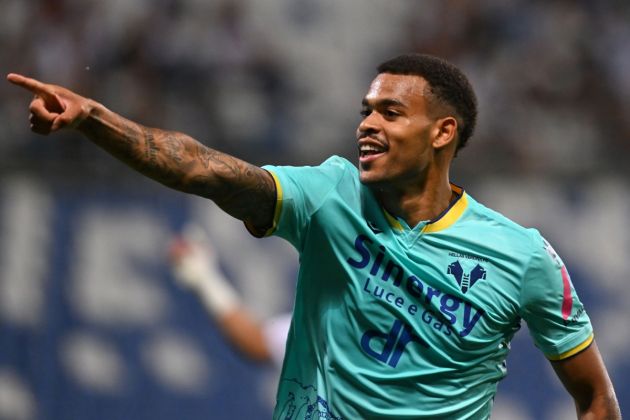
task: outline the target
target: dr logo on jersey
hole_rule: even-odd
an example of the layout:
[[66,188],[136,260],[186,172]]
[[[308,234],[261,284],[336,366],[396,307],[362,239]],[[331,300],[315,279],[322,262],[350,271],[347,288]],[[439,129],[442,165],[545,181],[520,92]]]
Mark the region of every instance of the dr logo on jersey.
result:
[[[430,347],[425,341],[414,333],[412,327],[400,320],[395,320],[391,329],[386,334],[375,330],[366,331],[363,335],[361,341],[361,347],[367,354],[392,367],[396,367],[403,353],[406,346],[411,342],[415,342],[426,348]],[[374,341],[378,342],[374,347],[371,343]]]

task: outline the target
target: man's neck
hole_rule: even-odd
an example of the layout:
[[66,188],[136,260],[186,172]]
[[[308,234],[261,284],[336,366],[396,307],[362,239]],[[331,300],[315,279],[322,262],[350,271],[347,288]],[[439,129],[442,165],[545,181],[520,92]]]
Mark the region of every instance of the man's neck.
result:
[[373,189],[374,193],[381,204],[390,214],[404,219],[408,226],[413,227],[422,221],[433,220],[446,210],[456,195],[451,188],[447,177],[436,182],[425,182],[424,184],[408,186],[404,188],[388,188],[378,187]]

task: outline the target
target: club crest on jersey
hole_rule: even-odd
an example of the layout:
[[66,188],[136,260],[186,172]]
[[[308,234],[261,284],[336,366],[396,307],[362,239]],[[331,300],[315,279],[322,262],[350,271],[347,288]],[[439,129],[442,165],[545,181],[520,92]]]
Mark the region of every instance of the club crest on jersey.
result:
[[486,269],[478,263],[468,274],[457,259],[456,261],[450,264],[447,269],[447,274],[451,275],[455,278],[463,293],[466,293],[477,281],[486,279]]

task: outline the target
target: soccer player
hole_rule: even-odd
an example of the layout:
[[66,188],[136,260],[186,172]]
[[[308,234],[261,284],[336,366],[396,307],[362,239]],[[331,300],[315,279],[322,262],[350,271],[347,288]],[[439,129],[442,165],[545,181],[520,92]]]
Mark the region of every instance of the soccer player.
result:
[[203,228],[195,225],[189,225],[184,229],[183,234],[174,240],[170,248],[170,260],[174,275],[179,284],[193,291],[200,299],[204,307],[216,322],[219,329],[233,347],[242,355],[251,360],[280,367],[284,357],[287,333],[292,315],[284,313],[260,322],[250,313],[230,283],[225,277],[220,269],[217,255]]
[[45,134],[64,128],[75,128],[101,147],[139,171],[171,187],[211,199],[226,212],[243,221],[254,236],[279,235],[295,246],[301,256],[294,311],[278,390],[274,419],[384,419],[489,418],[498,381],[505,376],[508,344],[524,319],[535,343],[551,362],[555,371],[575,402],[578,418],[621,418],[614,390],[594,340],[591,323],[575,291],[563,261],[536,230],[524,228],[480,204],[449,179],[449,166],[473,134],[477,114],[475,94],[466,77],[454,65],[433,56],[411,54],[396,57],[381,64],[362,102],[362,119],[357,129],[358,168],[343,158],[332,157],[316,167],[255,166],[207,147],[181,133],[146,127],[121,117],[100,104],[64,88],[14,74],[8,76],[9,81],[36,94],[30,106],[32,131]]

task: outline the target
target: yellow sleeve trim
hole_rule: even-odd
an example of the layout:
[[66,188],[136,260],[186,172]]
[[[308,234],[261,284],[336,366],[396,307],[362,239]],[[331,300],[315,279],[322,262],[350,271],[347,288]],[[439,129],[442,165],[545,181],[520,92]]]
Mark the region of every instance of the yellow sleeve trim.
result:
[[566,352],[556,356],[547,356],[548,360],[555,361],[562,360],[568,358],[577,354],[588,347],[592,343],[594,336],[592,333],[584,342],[572,349]]
[[274,209],[274,214],[272,223],[271,227],[262,234],[253,227],[247,222],[244,223],[247,230],[255,237],[260,238],[270,236],[276,230],[281,212],[283,193],[280,183],[276,175],[272,171],[265,169],[272,177],[274,181],[276,188],[276,201]]
[[282,208],[283,198],[283,191],[281,185],[277,176],[274,172],[267,170],[272,176],[276,186],[276,202],[274,211],[274,215],[272,225],[265,233],[264,236],[270,236],[276,229],[278,225],[281,212]]

